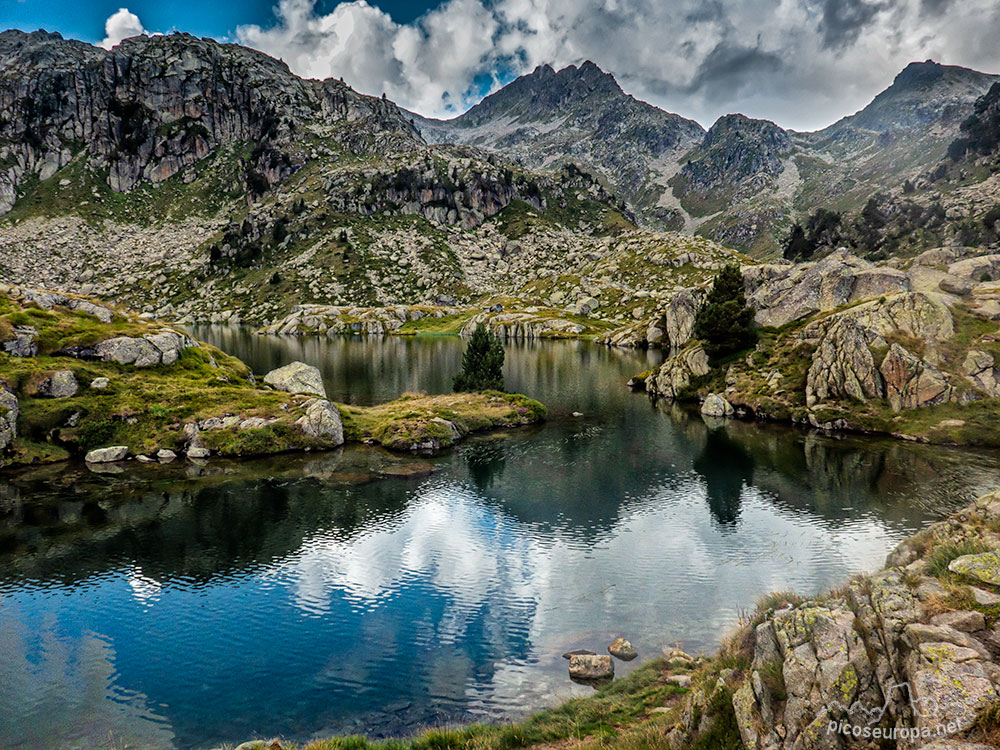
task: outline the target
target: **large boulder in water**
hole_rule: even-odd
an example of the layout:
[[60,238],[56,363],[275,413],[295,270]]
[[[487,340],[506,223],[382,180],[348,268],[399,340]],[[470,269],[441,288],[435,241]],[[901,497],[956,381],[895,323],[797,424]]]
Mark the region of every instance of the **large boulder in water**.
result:
[[124,460],[127,456],[129,450],[127,446],[112,446],[91,450],[86,455],[84,460],[88,463],[110,463]]
[[321,374],[317,367],[297,361],[267,373],[264,377],[264,382],[278,390],[294,393],[309,393],[325,399],[326,393]]
[[593,682],[611,679],[614,675],[614,665],[611,655],[574,655],[570,658],[568,670],[572,679],[588,682]]

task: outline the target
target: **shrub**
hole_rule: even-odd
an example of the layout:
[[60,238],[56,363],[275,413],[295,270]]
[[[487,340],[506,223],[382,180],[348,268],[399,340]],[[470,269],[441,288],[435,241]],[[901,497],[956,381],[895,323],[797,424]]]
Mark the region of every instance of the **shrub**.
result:
[[791,229],[785,243],[783,253],[784,258],[788,260],[804,259],[810,257],[814,249],[809,242],[801,224],[795,223]]
[[505,353],[502,343],[486,326],[480,324],[476,326],[464,353],[462,371],[455,377],[453,385],[455,391],[476,391],[493,390],[502,391],[504,387],[503,368]]
[[742,274],[737,265],[727,265],[719,272],[705,301],[696,315],[694,326],[695,336],[703,341],[704,348],[710,359],[716,360],[727,355],[746,349],[755,343],[757,337],[754,322],[754,310],[747,305]]

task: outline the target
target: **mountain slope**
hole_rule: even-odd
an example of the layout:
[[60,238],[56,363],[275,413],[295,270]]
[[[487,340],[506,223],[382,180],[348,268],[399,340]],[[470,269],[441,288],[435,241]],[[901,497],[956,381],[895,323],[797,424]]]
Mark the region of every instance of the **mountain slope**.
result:
[[[341,82],[302,80],[282,63],[252,50],[180,34],[129,39],[109,52],[49,33],[0,32],[0,281],[95,294],[148,313],[188,320],[275,320],[298,304],[385,305],[444,302],[461,304],[502,293],[529,307],[559,295],[567,309],[595,309],[588,301],[605,293],[614,319],[646,304],[630,295],[630,283],[586,277],[596,260],[653,256],[689,245],[687,238],[638,232],[616,196],[575,164],[535,171],[503,155],[468,146],[427,145],[401,110],[388,100],[360,95]],[[718,259],[706,257],[701,272]]]
[[937,165],[976,102],[1000,77],[929,61],[909,64],[865,109],[813,134],[786,131],[769,122],[732,114],[719,119],[706,134],[698,125],[625,95],[613,77],[590,63],[556,72],[544,66],[506,86],[463,115],[447,122],[414,117],[414,123],[426,139],[478,145],[540,167],[573,160],[596,171],[632,208],[641,224],[685,229],[760,256],[777,254],[790,225],[821,208],[851,213],[860,212],[872,197],[899,187]]
[[661,201],[666,191],[666,181],[676,170],[676,158],[697,143],[705,132],[698,123],[664,111],[626,94],[613,77],[588,60],[578,67],[572,65],[557,72],[545,65],[505,86],[462,115],[449,121],[431,120],[414,116],[416,127],[429,142],[455,142],[484,147],[504,153],[534,167],[549,167],[571,161],[597,172],[651,226],[682,228],[683,219],[671,200]]

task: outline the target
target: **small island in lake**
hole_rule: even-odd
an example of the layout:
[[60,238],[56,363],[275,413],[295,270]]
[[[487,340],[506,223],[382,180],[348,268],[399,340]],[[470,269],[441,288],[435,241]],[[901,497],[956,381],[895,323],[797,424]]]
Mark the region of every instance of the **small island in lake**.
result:
[[502,379],[486,389],[440,395],[409,393],[392,402],[365,407],[329,402],[319,369],[298,361],[269,372],[259,382],[243,362],[174,328],[118,310],[83,296],[4,286],[0,295],[0,466],[53,462],[77,456],[97,465],[137,457],[141,460],[173,460],[179,453],[193,459],[221,456],[245,456],[335,448],[347,442],[365,442],[403,451],[434,451],[451,446],[470,433],[529,424],[545,419],[545,406],[525,396],[502,392]]

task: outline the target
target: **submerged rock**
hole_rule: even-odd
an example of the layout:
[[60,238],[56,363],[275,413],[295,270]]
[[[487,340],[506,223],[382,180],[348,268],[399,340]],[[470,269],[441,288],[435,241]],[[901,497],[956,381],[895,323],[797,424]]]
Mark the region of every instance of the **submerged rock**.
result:
[[596,652],[591,651],[586,649],[576,649],[569,651],[562,654],[563,658],[568,660],[575,656],[589,655],[590,656],[596,655]]
[[638,654],[630,642],[622,637],[617,638],[609,645],[608,650],[610,654],[624,661],[630,661],[636,658]]
[[263,379],[265,383],[278,390],[294,393],[309,393],[325,399],[326,393],[321,374],[318,368],[299,361],[296,361],[271,371],[266,374]]

